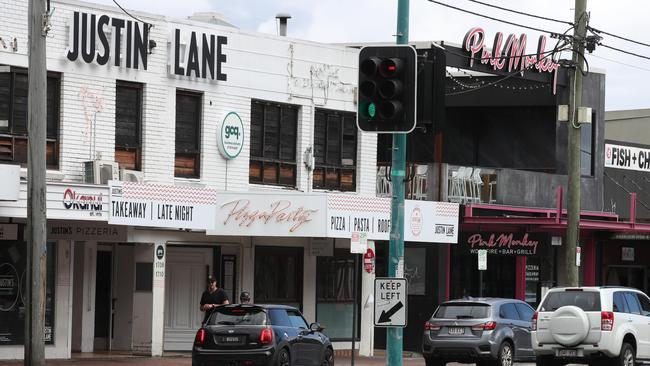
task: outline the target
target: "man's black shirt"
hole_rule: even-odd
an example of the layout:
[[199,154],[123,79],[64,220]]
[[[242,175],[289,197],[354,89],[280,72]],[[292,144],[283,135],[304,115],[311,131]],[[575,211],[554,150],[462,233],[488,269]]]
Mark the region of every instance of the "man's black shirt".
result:
[[[203,292],[200,302],[201,307],[206,304],[215,304],[219,305],[223,304],[226,300],[230,301],[227,294],[222,288],[218,288],[217,290],[211,293],[207,290]],[[207,321],[206,320],[210,312],[209,310],[205,312],[205,314],[203,322]]]

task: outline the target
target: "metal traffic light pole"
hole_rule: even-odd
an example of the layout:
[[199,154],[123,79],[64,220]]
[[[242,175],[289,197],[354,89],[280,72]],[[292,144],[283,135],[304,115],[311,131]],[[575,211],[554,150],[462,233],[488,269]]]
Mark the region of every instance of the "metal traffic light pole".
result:
[[[391,222],[389,250],[388,277],[403,277],[404,271],[404,206],[406,155],[406,133],[394,133],[392,141],[392,158],[391,175],[392,189],[391,212]],[[402,366],[403,338],[403,327],[389,327],[387,331],[387,345],[386,360],[388,366]],[[397,27],[396,44],[408,44],[409,18],[409,0],[398,0]]]

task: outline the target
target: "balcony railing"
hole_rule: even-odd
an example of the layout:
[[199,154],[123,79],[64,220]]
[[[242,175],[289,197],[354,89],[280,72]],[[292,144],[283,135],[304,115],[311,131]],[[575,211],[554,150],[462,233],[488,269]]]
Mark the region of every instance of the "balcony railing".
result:
[[[426,200],[428,187],[427,181],[428,175],[428,165],[407,164],[406,173],[407,180],[405,184],[405,199],[422,200]],[[377,174],[376,195],[379,197],[391,197],[392,193],[392,183],[390,180],[390,166],[384,165],[379,165]]]
[[[442,164],[440,184],[440,200],[464,204],[473,203],[496,203],[497,183],[497,170],[478,167],[458,166]],[[438,174],[429,174],[429,168],[438,165],[407,164],[405,195],[405,199],[426,200],[429,187],[438,187],[437,183],[428,181]],[[390,165],[379,165],[377,173],[376,193],[378,197],[391,197],[392,191],[392,184],[390,180]]]

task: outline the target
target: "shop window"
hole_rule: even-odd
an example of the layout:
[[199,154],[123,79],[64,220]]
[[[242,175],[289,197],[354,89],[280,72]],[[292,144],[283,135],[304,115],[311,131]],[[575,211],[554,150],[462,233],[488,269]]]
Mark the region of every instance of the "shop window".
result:
[[253,100],[251,104],[250,160],[249,183],[296,187],[296,147],[298,114],[299,110],[297,106]]
[[202,95],[198,93],[194,93],[185,91],[177,91],[176,96],[176,129],[175,146],[176,150],[175,157],[175,176],[187,178],[200,178],[200,137],[201,115]]
[[256,303],[282,304],[293,306],[300,309],[302,308],[303,248],[297,248],[255,246],[255,255],[254,294]]
[[356,118],[355,114],[321,109],[317,109],[315,114],[314,141],[314,151],[315,167],[313,173],[313,188],[343,191],[352,191],[356,190],[357,133]]
[[[359,290],[354,288],[354,275],[357,274],[357,283],[360,283],[359,275],[360,271],[355,269],[355,255],[344,249],[335,249],[333,257],[318,257],[316,270],[317,276],[317,282],[316,289],[317,299],[316,320],[325,328],[324,333],[333,339],[340,340],[351,339],[352,335],[353,314],[358,311],[355,300],[359,295]],[[358,338],[359,317],[357,315],[357,323],[355,327],[355,338]]]
[[115,128],[115,159],[121,168],[136,170],[141,170],[141,131],[142,109],[142,84],[118,81],[116,87]]
[[[22,240],[15,241],[3,241],[0,248],[0,345],[24,345],[25,333],[25,307],[26,293],[27,247],[27,243]],[[55,302],[55,278],[56,248],[54,243],[47,242],[45,304],[45,324],[44,335],[46,344],[53,344],[54,334]],[[25,230],[18,230],[22,233]]]
[[[28,145],[28,70],[5,66],[0,66],[0,161],[10,161],[19,163],[23,166],[27,165]],[[48,73],[47,77],[46,144],[46,163],[48,169],[57,169],[59,161],[58,155],[59,147],[58,140],[59,136],[60,106],[60,75],[56,73]]]

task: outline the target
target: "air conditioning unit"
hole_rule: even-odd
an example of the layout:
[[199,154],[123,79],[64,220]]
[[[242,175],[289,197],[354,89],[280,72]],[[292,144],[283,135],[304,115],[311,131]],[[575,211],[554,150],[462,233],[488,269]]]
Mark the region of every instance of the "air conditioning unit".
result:
[[109,180],[119,180],[119,167],[117,162],[101,160],[90,161],[84,162],[84,180],[86,183],[99,184],[107,184]]
[[124,169],[120,169],[120,179],[121,181],[132,182],[142,183],[144,180],[144,173],[140,171]]

